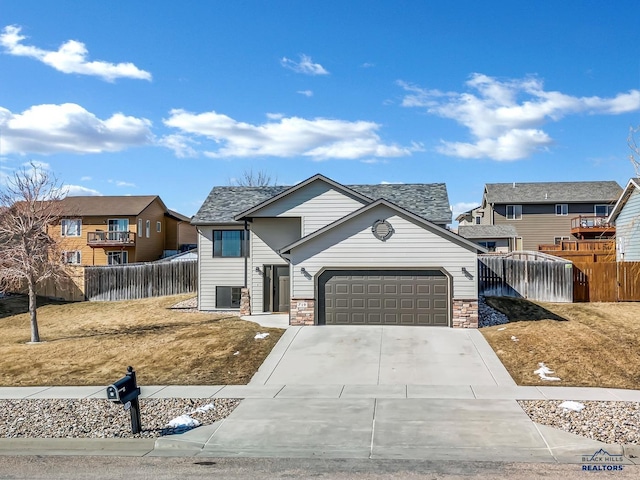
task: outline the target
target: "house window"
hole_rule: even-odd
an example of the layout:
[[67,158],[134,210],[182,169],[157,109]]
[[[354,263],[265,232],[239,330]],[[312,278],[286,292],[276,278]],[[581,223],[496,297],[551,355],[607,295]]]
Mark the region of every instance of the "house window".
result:
[[138,219],[137,228],[138,237],[141,238],[143,235],[143,221],[142,219]]
[[62,219],[61,222],[61,235],[64,237],[81,237],[81,226],[82,224],[81,219]]
[[128,263],[128,251],[111,251],[107,253],[107,261],[108,265],[122,265]]
[[63,263],[67,264],[80,265],[81,263],[81,252],[79,251],[65,251],[62,253],[63,257]]
[[216,286],[216,308],[240,308],[241,287],[222,286]]
[[602,217],[608,217],[612,211],[613,207],[612,205],[600,204],[602,205],[596,205],[594,206],[594,210],[595,216]]
[[145,228],[146,238],[149,238],[150,236],[150,228],[151,230],[150,224],[151,226],[150,220],[146,220],[146,226]]
[[477,224],[477,225],[481,224],[481,216],[476,216],[475,219],[475,224]]
[[245,239],[248,239],[248,230],[245,237],[245,230],[213,230],[213,237],[214,241],[213,248],[213,257],[242,257],[249,254],[246,252]]
[[157,221],[156,224],[156,229],[157,233],[160,233],[161,231],[162,223],[159,221]]
[[568,215],[568,204],[556,204],[555,207],[556,215],[559,216],[564,216]]
[[559,237],[554,237],[554,243],[555,245],[559,245],[564,241],[568,241],[571,239],[567,236],[561,236]]
[[506,218],[510,220],[520,220],[522,217],[522,205],[507,205],[506,208]]
[[490,252],[495,252],[496,250],[496,242],[494,241],[481,241],[477,243],[479,244],[479,245],[485,248]]

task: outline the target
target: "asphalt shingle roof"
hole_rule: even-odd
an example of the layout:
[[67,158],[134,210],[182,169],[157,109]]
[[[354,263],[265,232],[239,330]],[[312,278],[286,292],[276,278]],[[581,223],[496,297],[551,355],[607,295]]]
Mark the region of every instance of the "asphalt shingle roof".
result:
[[469,239],[496,238],[509,238],[517,236],[517,232],[514,226],[510,225],[467,225],[458,227],[458,234],[463,237]]
[[[451,214],[446,186],[443,182],[433,184],[389,184],[367,185],[345,185],[349,188],[370,198],[372,201],[383,198],[401,207],[432,222],[440,224],[451,223]],[[232,186],[234,187],[214,187],[205,201],[191,221],[195,224],[235,223],[234,217],[238,214],[281,193],[291,187],[285,186],[245,187]]]
[[108,215],[129,216],[136,216],[142,212],[148,205],[158,197],[153,196],[73,196],[67,197],[61,200],[63,215],[86,216],[104,216]]
[[486,184],[486,201],[490,204],[498,204],[513,203],[517,204],[530,203],[561,203],[596,202],[611,203],[617,201],[623,190],[616,181],[592,181],[590,182],[547,182],[525,183],[504,183]]

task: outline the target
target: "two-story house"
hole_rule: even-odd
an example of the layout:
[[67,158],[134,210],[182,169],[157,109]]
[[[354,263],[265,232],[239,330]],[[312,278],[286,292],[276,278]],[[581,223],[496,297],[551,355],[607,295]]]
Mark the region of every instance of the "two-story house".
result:
[[624,261],[635,262],[640,261],[640,178],[631,178],[627,184],[617,203],[612,211],[608,221],[615,224],[616,232],[616,259],[620,262]]
[[239,309],[242,313],[289,312],[290,324],[328,324],[425,325],[477,327],[477,252],[486,250],[446,229],[452,217],[445,184],[343,185],[321,175],[316,175],[292,187],[271,186],[259,187],[215,187],[191,222],[198,227],[199,310]]
[[168,209],[158,196],[74,196],[60,200],[62,217],[57,224],[49,226],[50,235],[58,241],[66,263],[73,265],[115,265],[158,260],[166,251],[177,252],[182,242],[194,245],[197,241],[195,227],[190,224],[190,219]]
[[473,211],[474,225],[466,225],[459,233],[467,238],[484,242],[503,241],[508,236],[511,250],[538,250],[539,245],[552,245],[568,240],[588,240],[610,238],[615,234],[615,228],[606,221],[623,189],[614,181],[580,182],[493,183],[485,185],[481,206]]

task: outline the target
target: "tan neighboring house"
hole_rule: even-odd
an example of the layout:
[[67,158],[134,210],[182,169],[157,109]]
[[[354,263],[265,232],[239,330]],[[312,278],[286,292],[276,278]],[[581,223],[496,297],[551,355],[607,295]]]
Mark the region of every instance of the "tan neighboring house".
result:
[[62,199],[62,217],[58,224],[50,226],[49,232],[59,243],[67,264],[89,266],[96,265],[114,265],[152,261],[157,260],[165,254],[170,254],[179,251],[183,245],[196,243],[196,229],[189,223],[190,219],[167,208],[159,196],[79,196]]
[[550,245],[559,244],[565,241],[586,241],[612,238],[615,234],[615,227],[610,224],[607,219],[622,192],[620,185],[614,181],[593,181],[589,182],[565,182],[503,183],[486,184],[480,208],[474,209],[469,216],[478,227],[486,225],[505,227],[509,226],[516,231],[500,232],[499,237],[487,238],[488,232],[471,233],[472,227],[465,227],[464,237],[470,239],[478,239],[480,234],[483,241],[493,241],[507,233],[514,247],[519,250],[538,250],[539,245]]

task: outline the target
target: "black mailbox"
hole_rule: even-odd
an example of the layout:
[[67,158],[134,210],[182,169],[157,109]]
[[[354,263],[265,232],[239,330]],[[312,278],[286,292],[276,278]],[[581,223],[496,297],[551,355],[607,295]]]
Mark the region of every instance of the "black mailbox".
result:
[[139,433],[141,430],[140,407],[138,398],[141,392],[140,388],[137,385],[136,374],[132,366],[128,366],[126,375],[107,387],[106,392],[108,400],[121,403],[125,405],[125,409],[129,409],[131,414],[132,433]]
[[135,380],[131,375],[126,375],[111,385],[107,387],[107,397],[109,400],[119,402],[124,404],[139,396],[140,394],[140,388],[135,384]]

